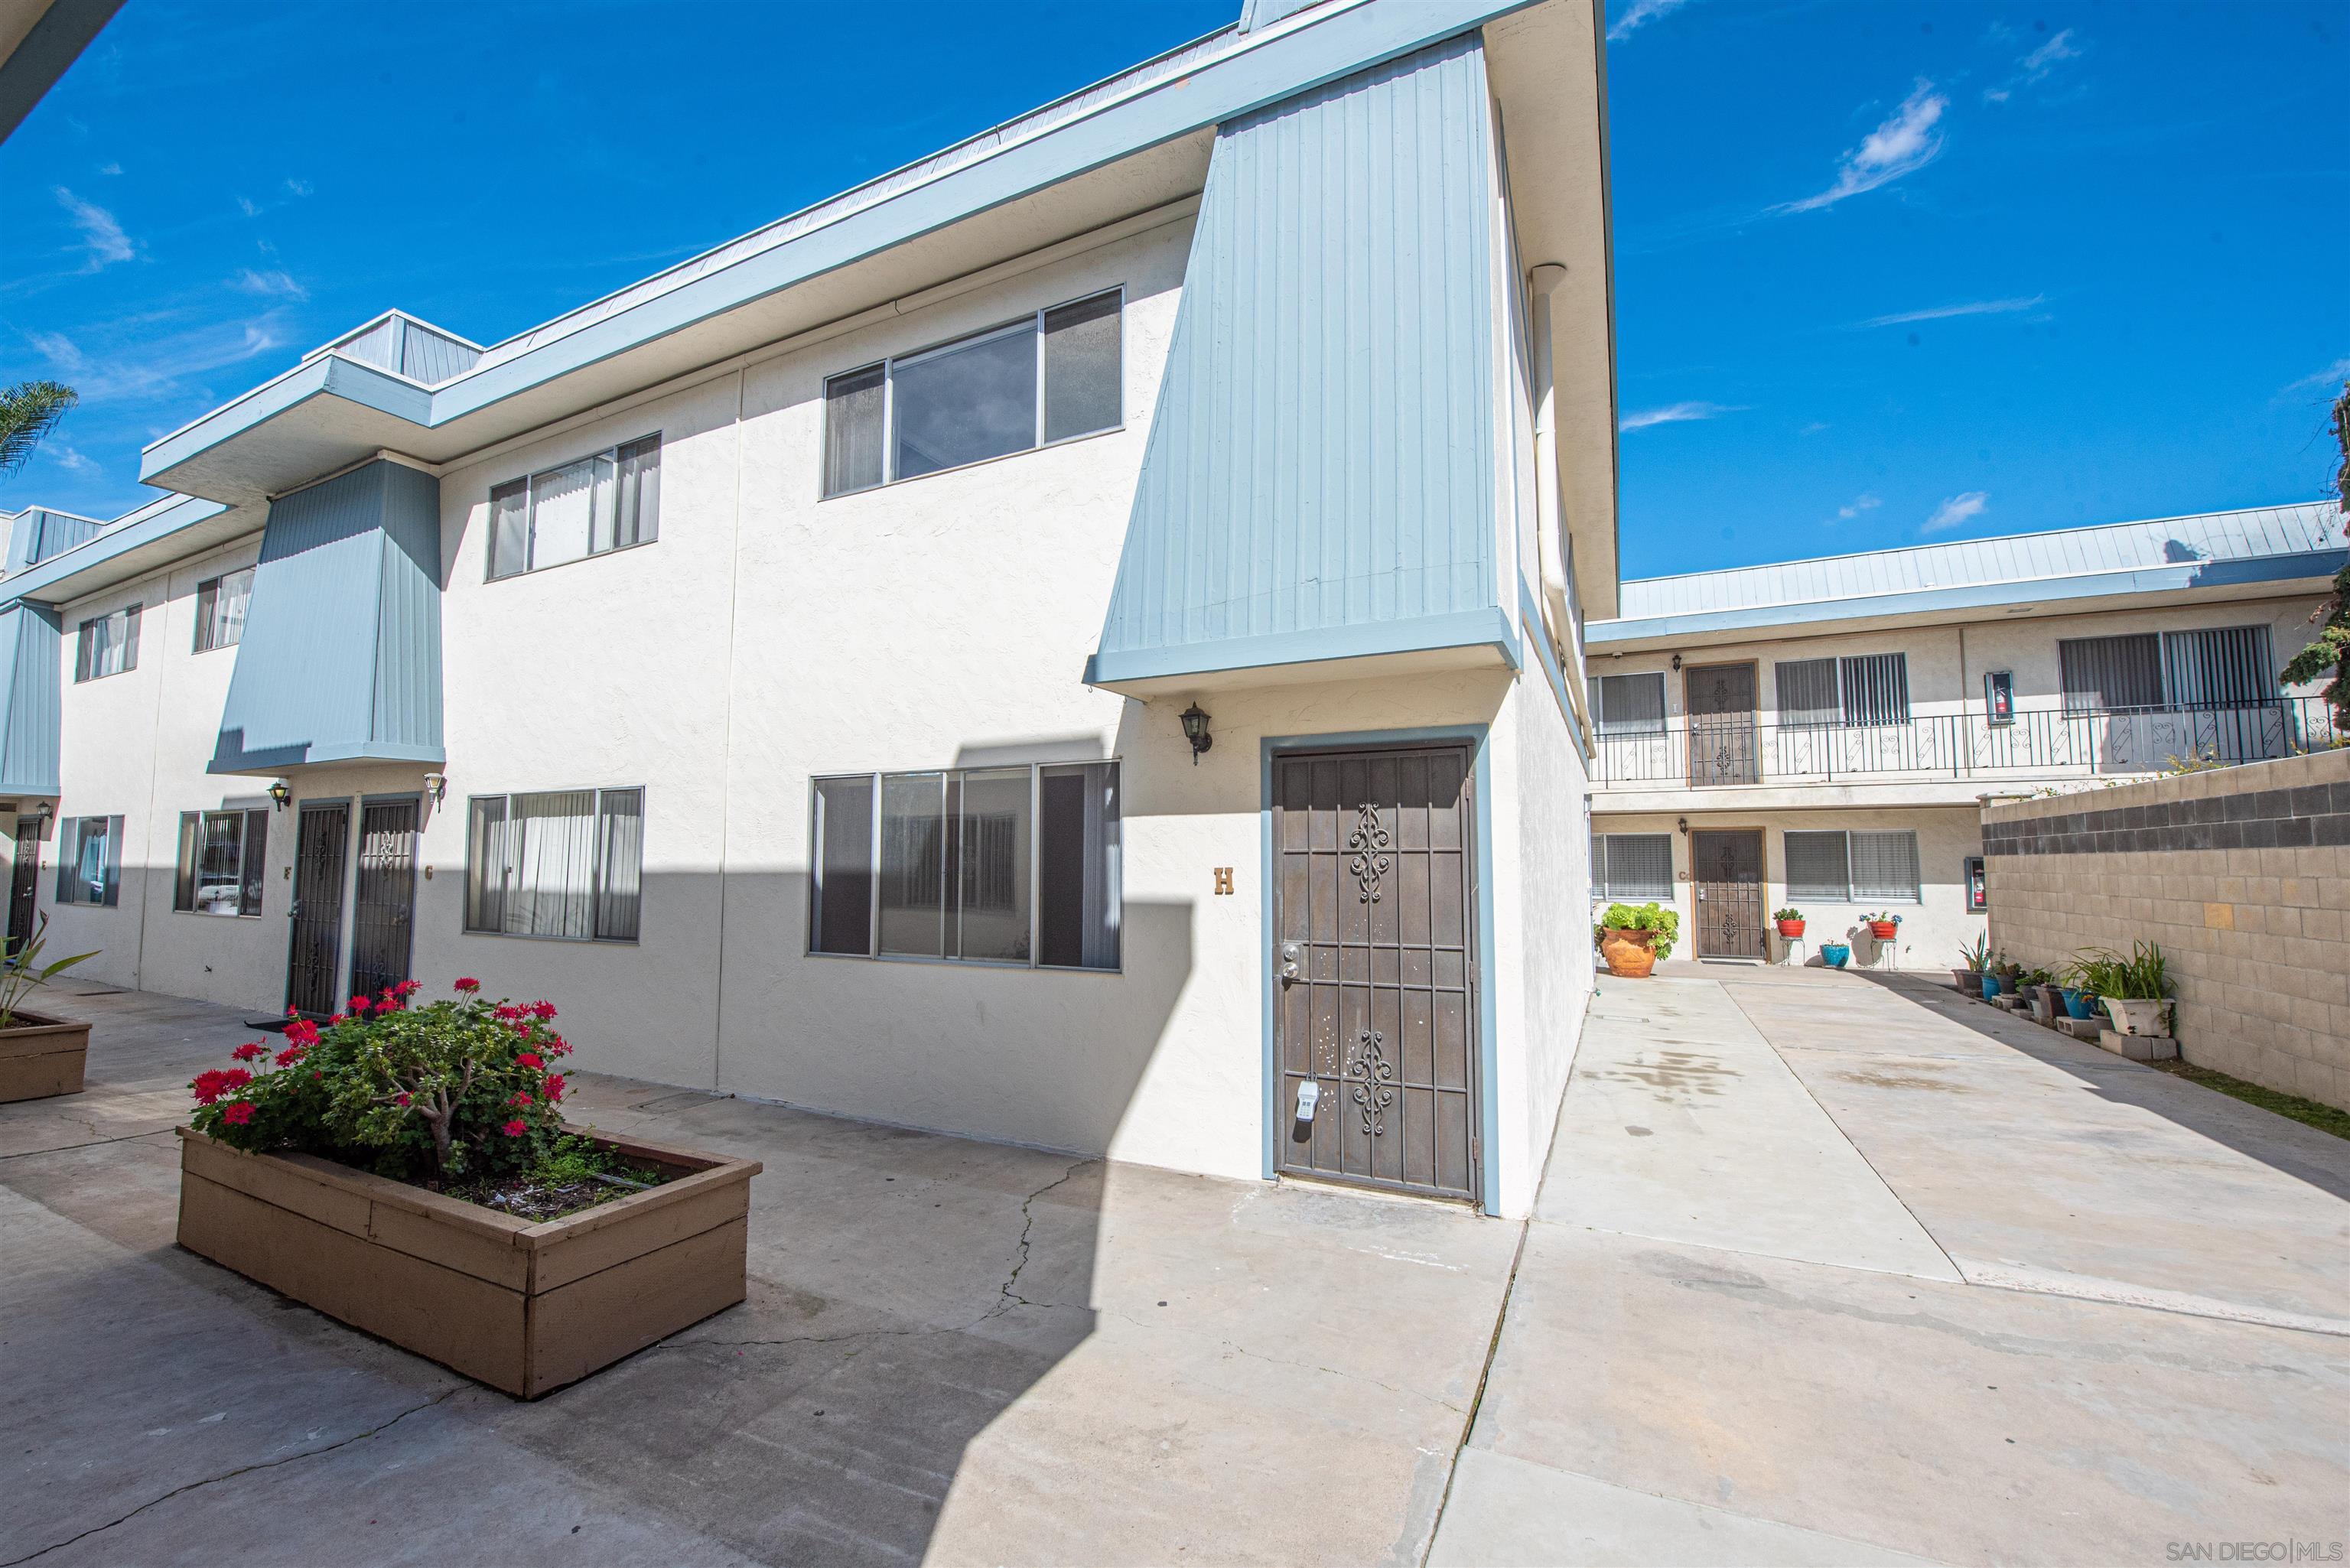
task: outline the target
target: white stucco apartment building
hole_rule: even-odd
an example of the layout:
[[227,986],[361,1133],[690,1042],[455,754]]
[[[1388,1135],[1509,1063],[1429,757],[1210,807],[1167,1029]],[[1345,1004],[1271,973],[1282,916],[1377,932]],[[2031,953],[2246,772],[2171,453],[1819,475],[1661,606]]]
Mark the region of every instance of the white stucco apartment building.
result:
[[1597,16],[1571,0],[1254,0],[1235,26],[501,343],[484,345],[391,311],[147,449],[141,476],[169,495],[105,525],[43,522],[0,588],[0,783],[18,833],[16,929],[48,918],[53,952],[97,949],[90,975],[276,1014],[413,977],[557,1002],[582,1066],[883,1120],[1236,1177],[1309,1174],[1525,1210],[1590,989],[1583,613],[1615,609],[1614,388]]
[[[2084,789],[2178,768],[2282,757],[2341,739],[2314,689],[2280,686],[2278,670],[2312,635],[2311,616],[2343,562],[2343,515],[2333,504],[2317,503],[1900,548],[1621,584],[1621,614],[1587,628],[1596,743],[1592,815],[1595,899],[1671,904],[1683,919],[1683,957],[1816,964],[1823,943],[1847,942],[1852,964],[1944,971],[1987,929],[1980,816],[1983,798]],[[1792,906],[1807,922],[1800,942],[1782,940],[1770,916]],[[1900,918],[1896,940],[1879,944],[1861,922],[1870,913]]]

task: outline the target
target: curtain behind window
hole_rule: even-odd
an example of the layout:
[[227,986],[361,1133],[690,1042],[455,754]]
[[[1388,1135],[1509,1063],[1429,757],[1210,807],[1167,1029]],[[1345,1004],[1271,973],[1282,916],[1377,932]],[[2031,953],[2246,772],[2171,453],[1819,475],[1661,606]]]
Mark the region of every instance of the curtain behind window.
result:
[[508,933],[586,938],[593,935],[593,888],[597,840],[594,791],[560,791],[513,795],[506,827],[507,865],[503,929]]
[[596,897],[595,936],[602,940],[636,940],[640,931],[643,792],[639,789],[601,791],[599,797],[599,867]]
[[1790,726],[1828,726],[1839,722],[1843,715],[1839,699],[1836,660],[1831,658],[1777,662],[1774,667],[1779,723]]
[[1819,899],[1844,902],[1853,898],[1846,834],[1839,831],[1789,831],[1784,834],[1787,892],[1791,899]]
[[1905,653],[1841,658],[1838,663],[1842,690],[1842,717],[1845,724],[1854,726],[1878,726],[1908,723],[1910,718]]
[[877,486],[883,483],[886,367],[876,365],[831,378],[826,382],[825,443],[823,494],[827,497]]
[[2058,641],[2061,682],[2067,714],[2162,706],[2163,684],[2159,636],[2150,633]]
[[2171,705],[2216,708],[2256,706],[2274,699],[2268,628],[2250,626],[2168,633],[2163,640]]
[[491,531],[489,575],[493,578],[514,575],[529,569],[528,481],[519,480],[494,487],[491,493]]
[[1913,831],[1880,832],[1854,831],[1848,836],[1853,897],[1860,900],[1918,901],[1920,890],[1917,837]]
[[1644,835],[1605,835],[1605,871],[1607,896],[1612,899],[1660,901],[1673,897],[1671,836],[1668,834]]
[[1596,676],[1593,681],[1593,695],[1598,731],[1604,735],[1662,732],[1665,727],[1665,690],[1662,673]]

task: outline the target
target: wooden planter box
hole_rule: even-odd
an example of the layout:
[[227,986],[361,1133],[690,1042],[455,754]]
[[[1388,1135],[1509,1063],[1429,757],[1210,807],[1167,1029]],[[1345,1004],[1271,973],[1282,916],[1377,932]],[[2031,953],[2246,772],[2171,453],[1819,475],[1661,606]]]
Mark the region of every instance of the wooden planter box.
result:
[[47,1017],[19,1009],[15,1015],[16,1025],[0,1031],[0,1103],[82,1093],[90,1025]]
[[177,1239],[182,1246],[331,1316],[505,1392],[529,1400],[572,1383],[745,1298],[748,1187],[761,1164],[598,1135],[573,1127],[633,1158],[693,1173],[564,1219],[536,1223],[304,1154],[246,1154],[182,1127],[182,1181]]

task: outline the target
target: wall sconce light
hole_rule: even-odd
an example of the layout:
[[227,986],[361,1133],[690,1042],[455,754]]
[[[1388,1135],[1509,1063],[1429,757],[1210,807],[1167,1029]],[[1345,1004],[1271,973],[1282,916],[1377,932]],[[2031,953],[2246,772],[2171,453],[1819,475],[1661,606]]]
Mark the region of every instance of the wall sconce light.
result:
[[279,779],[273,782],[267,788],[266,792],[277,809],[282,810],[289,804],[292,792],[289,784],[285,779]]
[[1194,765],[1198,763],[1199,756],[1212,746],[1212,737],[1209,730],[1211,716],[1194,702],[1180,716],[1182,731],[1191,748]]
[[1677,819],[1677,829],[1683,836],[1687,836],[1689,832],[1688,819],[1684,816]]
[[1682,658],[1678,652],[1671,656],[1670,668],[1675,671],[1680,670],[1682,667]]
[[422,779],[425,794],[437,805],[446,798],[447,780],[444,774],[438,773],[427,773]]

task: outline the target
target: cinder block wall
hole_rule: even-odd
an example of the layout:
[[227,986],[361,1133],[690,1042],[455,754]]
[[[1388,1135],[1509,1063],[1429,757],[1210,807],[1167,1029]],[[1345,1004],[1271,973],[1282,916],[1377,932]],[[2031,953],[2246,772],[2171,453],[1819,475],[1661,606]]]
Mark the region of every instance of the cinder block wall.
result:
[[2177,1033],[2187,1061],[2350,1109],[2350,748],[2310,755],[1987,807],[1983,815],[1991,941],[2025,967],[2054,967],[2081,949],[2106,947],[2126,953],[2135,939],[2162,946],[2177,993]]

